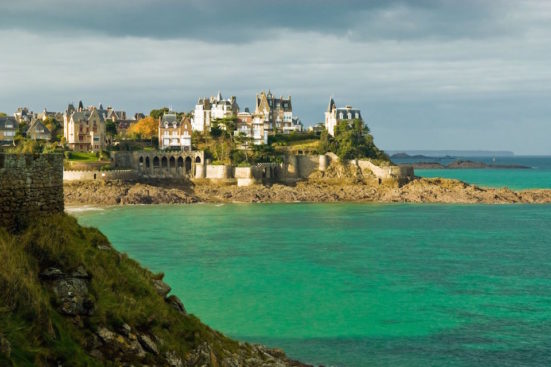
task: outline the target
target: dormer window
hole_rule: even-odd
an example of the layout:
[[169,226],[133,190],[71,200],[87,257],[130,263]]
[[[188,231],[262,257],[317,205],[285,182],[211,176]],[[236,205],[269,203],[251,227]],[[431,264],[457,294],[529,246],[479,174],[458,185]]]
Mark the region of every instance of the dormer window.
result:
[[348,115],[348,119],[352,119],[352,115],[349,111]]
[[359,119],[359,114],[357,111],[355,114],[355,118],[358,119]]
[[341,112],[339,115],[339,119],[343,119],[344,117],[343,113]]
[[165,123],[165,127],[164,125],[165,129],[168,129],[168,123]]

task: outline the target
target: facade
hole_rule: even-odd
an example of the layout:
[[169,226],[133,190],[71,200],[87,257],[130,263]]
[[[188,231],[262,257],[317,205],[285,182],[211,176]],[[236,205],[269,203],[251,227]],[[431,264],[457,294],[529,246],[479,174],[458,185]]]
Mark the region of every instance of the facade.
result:
[[178,118],[176,113],[165,113],[159,120],[159,145],[160,149],[179,149],[185,151],[191,151],[191,146],[192,126],[190,116],[184,116],[180,121]]
[[245,112],[238,112],[237,117],[236,131],[233,133],[237,135],[240,134],[247,138],[252,139],[252,144],[257,145],[268,144],[268,132],[265,128],[264,116],[260,114],[251,114],[246,108]]
[[41,119],[35,119],[31,124],[26,133],[27,138],[29,138],[33,140],[44,140],[49,141],[51,138],[51,133],[47,127],[46,127]]
[[30,111],[27,107],[19,107],[15,113],[14,112],[14,117],[18,123],[30,123],[31,121],[35,116],[34,112]]
[[105,122],[103,115],[95,107],[91,107],[85,109],[80,101],[78,109],[75,110],[74,106],[70,104],[64,114],[64,134],[66,142],[71,150],[80,151],[97,151],[105,149],[106,145]]
[[267,94],[263,91],[256,96],[256,101],[255,114],[262,115],[265,123],[265,129],[271,134],[273,134],[284,131],[285,127],[290,128],[293,124],[293,117],[291,95],[286,98],[282,97],[275,97],[269,90]]
[[219,91],[216,97],[204,98],[200,98],[194,109],[192,124],[193,131],[205,132],[210,131],[211,121],[215,119],[221,119],[236,116],[239,112],[239,107],[236,101],[236,97],[232,95],[229,99],[224,99]]
[[0,145],[12,145],[18,128],[18,120],[14,117],[0,117]]
[[333,98],[330,99],[327,111],[325,113],[325,127],[328,132],[333,137],[335,133],[335,128],[338,123],[342,121],[352,120],[357,119],[362,120],[362,118],[360,110],[353,108],[349,105],[341,108],[337,108]]

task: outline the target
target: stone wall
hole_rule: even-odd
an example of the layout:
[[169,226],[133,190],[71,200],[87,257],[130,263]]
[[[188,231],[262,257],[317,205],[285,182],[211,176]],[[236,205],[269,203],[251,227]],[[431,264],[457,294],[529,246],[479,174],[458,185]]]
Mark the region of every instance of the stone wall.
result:
[[5,227],[10,231],[15,231],[25,227],[38,217],[49,214],[63,212],[64,208],[63,185],[63,154],[12,154],[0,153],[0,226]]
[[63,175],[63,181],[80,181],[103,180],[132,180],[137,178],[137,171],[129,169],[130,170],[119,170],[97,171],[80,171],[64,170]]

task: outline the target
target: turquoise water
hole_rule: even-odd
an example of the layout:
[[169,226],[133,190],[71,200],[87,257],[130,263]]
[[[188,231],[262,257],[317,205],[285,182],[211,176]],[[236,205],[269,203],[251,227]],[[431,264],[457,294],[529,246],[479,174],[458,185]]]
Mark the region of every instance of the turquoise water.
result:
[[504,165],[511,164],[522,165],[531,168],[527,169],[415,169],[415,175],[423,177],[438,177],[458,179],[462,181],[481,186],[490,187],[508,187],[512,189],[520,189],[551,188],[551,157],[545,156],[515,156],[513,157],[498,157],[494,159],[488,157],[438,158],[417,158],[395,159],[396,163],[404,163],[409,164],[420,161],[429,162],[427,161],[437,162],[446,165],[458,159],[476,161],[480,161],[489,164],[499,164]]
[[307,362],[338,366],[551,366],[551,205],[500,205],[414,205],[396,204],[374,205],[347,204],[263,204],[259,205],[208,205],[124,207],[76,214],[82,224],[99,227],[117,247],[153,270],[166,272],[165,278],[189,310],[211,326],[233,337],[283,348],[290,356]]
[[551,188],[551,170],[519,169],[415,169],[416,176],[425,177],[437,177],[458,179],[465,182],[486,187],[507,187],[511,189]]

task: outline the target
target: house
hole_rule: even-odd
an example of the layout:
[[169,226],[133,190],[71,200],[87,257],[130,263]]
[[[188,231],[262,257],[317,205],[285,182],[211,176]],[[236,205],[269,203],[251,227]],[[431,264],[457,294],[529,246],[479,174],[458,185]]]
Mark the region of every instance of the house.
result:
[[14,118],[16,119],[17,123],[30,123],[31,121],[35,116],[35,114],[26,107],[19,107],[15,113],[14,114]]
[[283,133],[285,134],[289,134],[293,132],[302,132],[303,130],[303,125],[299,118],[297,117],[293,117],[292,119],[292,123],[290,124],[286,124],[283,128]]
[[286,98],[282,97],[275,97],[269,90],[267,94],[263,91],[256,96],[256,103],[255,114],[262,115],[267,126],[265,127],[271,135],[279,132],[283,132],[285,127],[291,127],[293,123],[293,117],[291,95]]
[[84,108],[81,100],[78,109],[75,110],[73,104],[69,104],[63,116],[64,124],[64,134],[66,142],[71,150],[80,151],[96,151],[105,149],[106,145],[105,120],[103,116],[95,107]]
[[37,119],[39,119],[43,121],[45,121],[49,118],[61,121],[62,117],[62,114],[60,113],[47,111],[46,107],[42,112],[37,115]]
[[236,135],[240,135],[245,137],[251,139],[254,145],[260,145],[268,143],[268,131],[265,127],[264,116],[261,114],[251,114],[247,107],[244,112],[238,112],[237,117],[236,129],[234,133]]
[[335,133],[335,128],[338,123],[342,121],[348,121],[357,119],[362,120],[362,118],[360,110],[353,108],[349,105],[341,108],[337,108],[333,98],[330,98],[329,104],[326,112],[325,113],[325,127],[328,132],[333,137]]
[[232,96],[227,99],[223,98],[219,91],[216,97],[204,98],[200,98],[197,103],[194,110],[192,122],[192,127],[194,131],[205,132],[210,130],[212,120],[232,117],[237,115],[239,111],[239,107],[236,101],[236,97]]
[[192,146],[191,144],[192,128],[191,120],[189,116],[183,116],[182,119],[178,119],[177,113],[165,113],[159,120],[159,130],[158,134],[159,138],[159,145],[160,149],[179,149],[185,151],[191,150]]
[[107,112],[105,118],[107,120],[112,120],[110,121],[117,122],[123,120],[127,120],[125,111],[116,111],[110,106],[109,105],[106,111]]
[[0,117],[0,145],[12,145],[18,128],[18,122],[15,117],[11,117],[5,116],[7,117]]
[[41,119],[37,118],[31,124],[26,133],[27,138],[34,140],[44,140],[48,141],[51,140],[51,134],[50,130],[46,127]]

